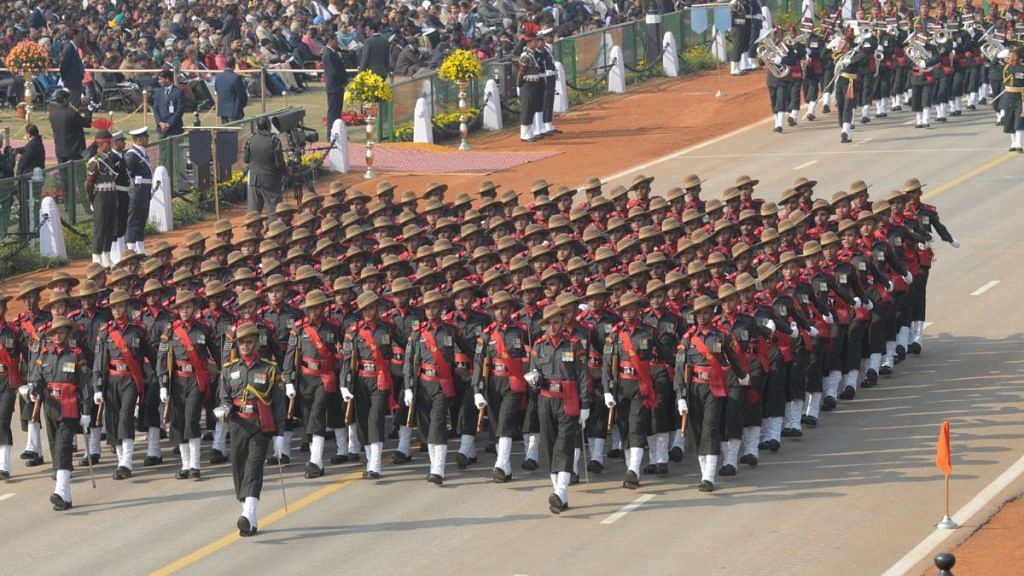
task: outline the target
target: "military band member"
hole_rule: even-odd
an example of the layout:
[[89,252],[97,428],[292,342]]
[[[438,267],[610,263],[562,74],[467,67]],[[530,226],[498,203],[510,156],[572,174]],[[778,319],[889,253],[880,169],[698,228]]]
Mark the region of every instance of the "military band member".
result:
[[156,353],[151,345],[144,325],[130,319],[129,310],[130,297],[125,291],[117,290],[110,295],[109,302],[113,317],[102,329],[96,340],[93,369],[93,401],[98,406],[102,406],[108,443],[115,448],[119,460],[113,476],[116,481],[132,476],[136,412],[145,410],[146,385],[143,367],[147,361],[152,365],[156,365]]
[[702,295],[695,300],[692,310],[697,324],[689,329],[680,345],[675,361],[675,384],[677,396],[677,410],[680,416],[688,414],[687,431],[696,444],[701,472],[701,481],[698,487],[701,492],[713,492],[721,448],[720,418],[729,383],[733,378],[741,386],[749,386],[750,378],[743,369],[731,335],[713,324],[715,302],[710,296]]
[[852,45],[846,37],[839,39],[838,49],[833,53],[833,59],[837,62],[845,60],[845,64],[835,80],[834,92],[837,105],[837,111],[838,121],[841,128],[841,143],[848,143],[852,141],[852,125],[854,109],[856,105],[858,91],[861,85],[860,69],[868,64],[864,52],[856,46]]
[[530,353],[530,370],[525,376],[532,393],[539,395],[538,406],[542,449],[548,463],[553,492],[548,499],[549,509],[554,515],[568,509],[568,488],[572,474],[575,448],[582,436],[582,424],[589,416],[589,372],[586,365],[586,349],[576,338],[565,335],[563,309],[553,304],[545,308],[541,321],[545,328],[545,334],[536,341]]
[[50,495],[50,501],[55,511],[65,511],[72,507],[70,479],[73,468],[72,447],[74,434],[89,427],[92,415],[92,392],[88,364],[81,349],[69,345],[72,323],[62,316],[54,318],[47,332],[49,344],[42,348],[32,367],[32,372],[27,385],[27,395],[33,404],[42,401],[42,413],[46,419],[47,435],[51,449],[51,458],[54,463],[56,482],[54,493]]
[[1021,65],[1020,50],[1010,50],[1002,74],[1004,91],[999,98],[999,108],[1002,114],[1003,133],[1010,135],[1011,143],[1009,151],[1014,152],[1024,152],[1022,141],[1024,134],[1024,65]]
[[260,333],[254,324],[247,322],[238,326],[235,335],[238,355],[225,363],[221,371],[218,391],[219,405],[216,410],[220,419],[228,422],[230,426],[232,475],[236,497],[242,504],[242,514],[236,522],[240,537],[254,536],[257,532],[257,508],[263,485],[264,467],[271,439],[284,424],[286,409],[286,397],[295,397],[295,391],[292,383],[282,387],[275,361],[260,356],[257,341]]
[[206,400],[213,391],[213,376],[211,372],[214,355],[208,327],[196,317],[197,307],[197,298],[191,291],[181,290],[176,293],[174,307],[178,318],[166,328],[161,337],[157,358],[157,371],[160,382],[160,400],[169,404],[165,414],[168,415],[171,441],[178,446],[181,458],[181,469],[175,473],[175,478],[199,480],[201,476],[200,459],[202,435],[201,421]]
[[110,249],[116,230],[117,200],[115,187],[118,173],[114,163],[108,156],[111,150],[112,134],[106,130],[99,130],[96,135],[97,153],[86,163],[86,195],[94,212],[92,260],[108,268],[113,265],[110,256]]

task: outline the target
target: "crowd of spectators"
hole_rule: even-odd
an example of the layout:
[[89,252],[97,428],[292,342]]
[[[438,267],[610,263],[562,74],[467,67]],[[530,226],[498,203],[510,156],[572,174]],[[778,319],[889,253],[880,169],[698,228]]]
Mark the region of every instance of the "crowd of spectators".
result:
[[[376,22],[390,45],[392,74],[406,77],[439,66],[445,55],[454,48],[470,48],[482,59],[516,53],[523,30],[551,26],[560,37],[644,16],[647,9],[672,11],[672,0],[445,0],[437,3],[366,0],[252,0],[247,3],[226,3],[221,0],[6,0],[0,2],[0,56],[26,38],[39,43],[50,52],[55,67],[75,31],[81,34],[76,44],[86,68],[109,70],[85,75],[84,92],[98,103],[103,89],[130,86],[139,88],[130,94],[131,104],[137,104],[142,89],[156,86],[156,73],[132,71],[172,68],[184,70],[222,70],[232,56],[253,94],[259,93],[258,76],[244,74],[245,70],[268,68],[266,91],[271,94],[303,92],[316,75],[273,71],[277,69],[317,69],[327,35],[334,33],[350,67],[358,67],[360,50],[370,22]],[[199,106],[210,99],[209,84],[194,83],[195,79],[213,80],[201,72],[185,72],[177,80],[185,86],[191,82],[198,92],[194,98]],[[21,99],[21,79],[0,72],[0,90],[12,105]],[[57,77],[41,78],[41,96],[56,86]]]

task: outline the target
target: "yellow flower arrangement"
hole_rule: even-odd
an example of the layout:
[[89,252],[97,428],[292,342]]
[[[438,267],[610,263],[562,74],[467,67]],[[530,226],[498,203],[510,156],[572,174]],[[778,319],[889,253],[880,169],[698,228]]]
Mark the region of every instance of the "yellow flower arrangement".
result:
[[443,62],[439,70],[439,75],[442,80],[453,82],[465,82],[471,80],[479,79],[482,75],[482,66],[479,60],[468,50],[462,49],[458,49],[451,53]]
[[393,97],[392,90],[385,80],[371,71],[366,70],[358,73],[349,83],[346,87],[344,99],[349,102],[360,103],[382,103],[391,102]]
[[29,40],[25,40],[14,46],[6,56],[5,61],[6,67],[16,74],[24,76],[28,76],[45,71],[49,64],[49,55],[45,48],[35,42]]

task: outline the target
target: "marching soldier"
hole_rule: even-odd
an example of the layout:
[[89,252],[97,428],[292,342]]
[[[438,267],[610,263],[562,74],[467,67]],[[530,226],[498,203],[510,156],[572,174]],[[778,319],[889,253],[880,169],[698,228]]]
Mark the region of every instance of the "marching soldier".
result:
[[491,424],[492,435],[497,438],[496,461],[492,474],[495,483],[505,483],[512,479],[510,458],[513,437],[521,432],[521,418],[520,409],[527,391],[524,363],[528,361],[527,347],[529,343],[527,329],[519,322],[511,320],[513,303],[517,302],[507,291],[499,291],[491,297],[490,306],[493,322],[484,328],[477,340],[474,356],[472,383],[474,402],[479,410],[489,406],[488,417]]
[[65,511],[72,507],[70,479],[73,468],[72,447],[74,433],[89,429],[92,413],[92,394],[88,364],[81,349],[70,345],[69,341],[72,325],[66,318],[59,316],[54,318],[47,332],[50,343],[41,350],[33,365],[26,393],[33,404],[41,403],[46,419],[47,435],[51,449],[51,457],[54,463],[56,482],[54,493],[49,496],[55,511]]
[[1024,134],[1024,67],[1020,60],[1020,51],[1011,49],[1008,55],[1002,74],[1004,89],[998,103],[1002,118],[1003,132],[1011,136],[1010,152],[1024,152],[1022,141]]
[[[459,468],[463,469],[478,461],[475,446],[479,413],[474,400],[474,389],[471,385],[472,373],[475,357],[474,350],[467,351],[456,348],[454,356],[454,371],[456,378],[456,402],[451,411],[453,423],[457,423],[460,436],[460,443],[456,461]],[[475,288],[463,279],[453,283],[452,292],[453,310],[445,316],[445,320],[455,325],[465,342],[476,343],[484,330],[490,323],[490,318],[485,314],[471,308]]]
[[[342,352],[341,379],[342,383],[341,394],[345,402],[355,401],[354,408],[355,418],[358,424],[359,440],[366,447],[367,465],[363,478],[375,480],[381,479],[381,463],[383,446],[385,438],[385,418],[394,385],[393,376],[388,368],[392,351],[391,344],[398,338],[394,325],[381,318],[379,312],[379,298],[374,292],[364,292],[357,297],[356,308],[361,318],[345,332]],[[405,343],[399,340],[400,346]]]
[[455,326],[441,319],[445,298],[437,290],[431,290],[424,295],[422,303],[425,319],[408,338],[403,371],[404,389],[403,398],[406,406],[413,410],[421,438],[426,438],[430,465],[430,470],[427,481],[441,486],[445,476],[445,460],[447,452],[447,428],[448,406],[457,396],[454,368],[456,349],[466,353],[468,348]]
[[[40,293],[44,288],[31,280],[22,285],[15,298],[23,302],[25,309],[14,321],[22,336],[23,348],[21,352],[26,375],[30,375],[32,366],[44,346],[45,330],[52,318],[51,314],[40,307]],[[20,457],[29,468],[43,464],[41,433],[41,422],[37,413],[34,414],[33,405],[23,393],[19,401],[20,418],[22,425],[22,430],[26,432],[26,446]]]
[[21,367],[21,361],[25,352],[21,335],[15,323],[7,321],[6,316],[8,303],[12,297],[8,295],[0,295],[0,480],[10,479],[13,442],[12,424],[15,402],[18,390],[24,383]]
[[178,446],[181,458],[181,468],[175,475],[175,479],[201,479],[200,456],[202,436],[201,420],[206,400],[212,392],[213,376],[211,372],[211,364],[214,353],[208,327],[196,317],[197,299],[191,291],[181,290],[176,293],[174,307],[178,317],[167,327],[162,335],[157,357],[157,371],[160,381],[160,400],[168,404],[165,410],[165,421],[169,421],[171,441]]
[[677,396],[677,410],[680,416],[688,415],[688,432],[696,444],[702,477],[698,489],[703,492],[713,492],[721,446],[720,418],[730,379],[735,378],[740,386],[749,386],[750,378],[743,369],[732,338],[729,333],[713,325],[714,301],[711,297],[702,295],[695,300],[692,311],[697,324],[689,329],[680,345],[675,361],[675,384]]
[[337,356],[342,337],[339,326],[326,318],[324,311],[329,299],[321,290],[313,290],[306,294],[303,306],[307,316],[295,324],[290,336],[283,364],[282,376],[285,383],[293,386],[300,397],[300,406],[306,439],[309,443],[310,458],[306,466],[305,477],[309,479],[317,478],[324,475],[323,452],[327,427],[340,428],[344,425],[339,390]]
[[530,370],[525,376],[533,394],[539,395],[538,408],[541,424],[541,445],[548,462],[553,492],[548,498],[549,508],[554,515],[568,509],[568,488],[573,470],[575,447],[582,439],[582,424],[589,417],[589,372],[586,365],[586,349],[576,338],[565,334],[563,310],[558,305],[549,305],[544,310],[541,322],[545,327],[545,334],[537,340],[530,354]]
[[253,323],[245,322],[237,327],[235,334],[238,357],[225,363],[220,374],[218,417],[230,425],[232,474],[236,497],[242,504],[242,513],[236,525],[242,538],[257,534],[257,508],[263,485],[263,471],[271,438],[283,427],[286,412],[285,397],[294,398],[295,390],[291,382],[282,388],[274,360],[260,356],[257,342],[260,332]]
[[[147,450],[143,465],[147,467],[162,464],[163,460],[160,443],[163,425],[160,392],[160,380],[157,375],[157,362],[147,363],[143,368],[146,385],[145,401],[140,408],[138,421],[146,431]],[[164,286],[158,279],[148,279],[145,284],[142,293],[144,305],[137,313],[137,319],[146,329],[149,343],[159,342],[161,336],[174,321],[174,316],[164,307],[163,300]]]
[[110,248],[116,231],[117,201],[115,186],[118,173],[115,165],[108,156],[111,150],[112,134],[107,130],[99,130],[96,135],[97,153],[86,163],[86,181],[85,191],[94,212],[92,260],[108,268],[113,264],[110,258]]
[[130,296],[122,290],[115,290],[108,299],[113,318],[102,329],[96,340],[93,369],[93,399],[106,418],[104,424],[108,443],[115,448],[118,459],[118,465],[112,477],[116,480],[131,478],[132,473],[136,412],[145,410],[146,384],[142,366],[148,361],[152,365],[156,365],[156,353],[149,341],[145,326],[130,319],[129,310]]

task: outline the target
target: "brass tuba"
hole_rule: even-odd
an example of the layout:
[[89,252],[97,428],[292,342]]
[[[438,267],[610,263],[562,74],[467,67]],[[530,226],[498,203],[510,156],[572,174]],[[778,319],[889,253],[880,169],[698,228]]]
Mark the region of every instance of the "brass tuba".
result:
[[980,49],[984,57],[991,62],[997,62],[1006,56],[1008,51],[1004,43],[994,36],[991,36],[986,39],[985,43],[981,45]]
[[923,72],[927,72],[931,70],[932,66],[927,66],[927,61],[929,57],[928,51],[925,47],[924,39],[920,35],[914,34],[908,38],[908,44],[905,50],[905,54],[914,64],[918,68]]
[[768,33],[762,40],[758,42],[756,49],[757,56],[761,59],[768,71],[775,77],[780,79],[789,76],[790,72],[790,66],[775,62],[780,60],[788,54],[788,48],[779,45],[775,40],[772,33]]

